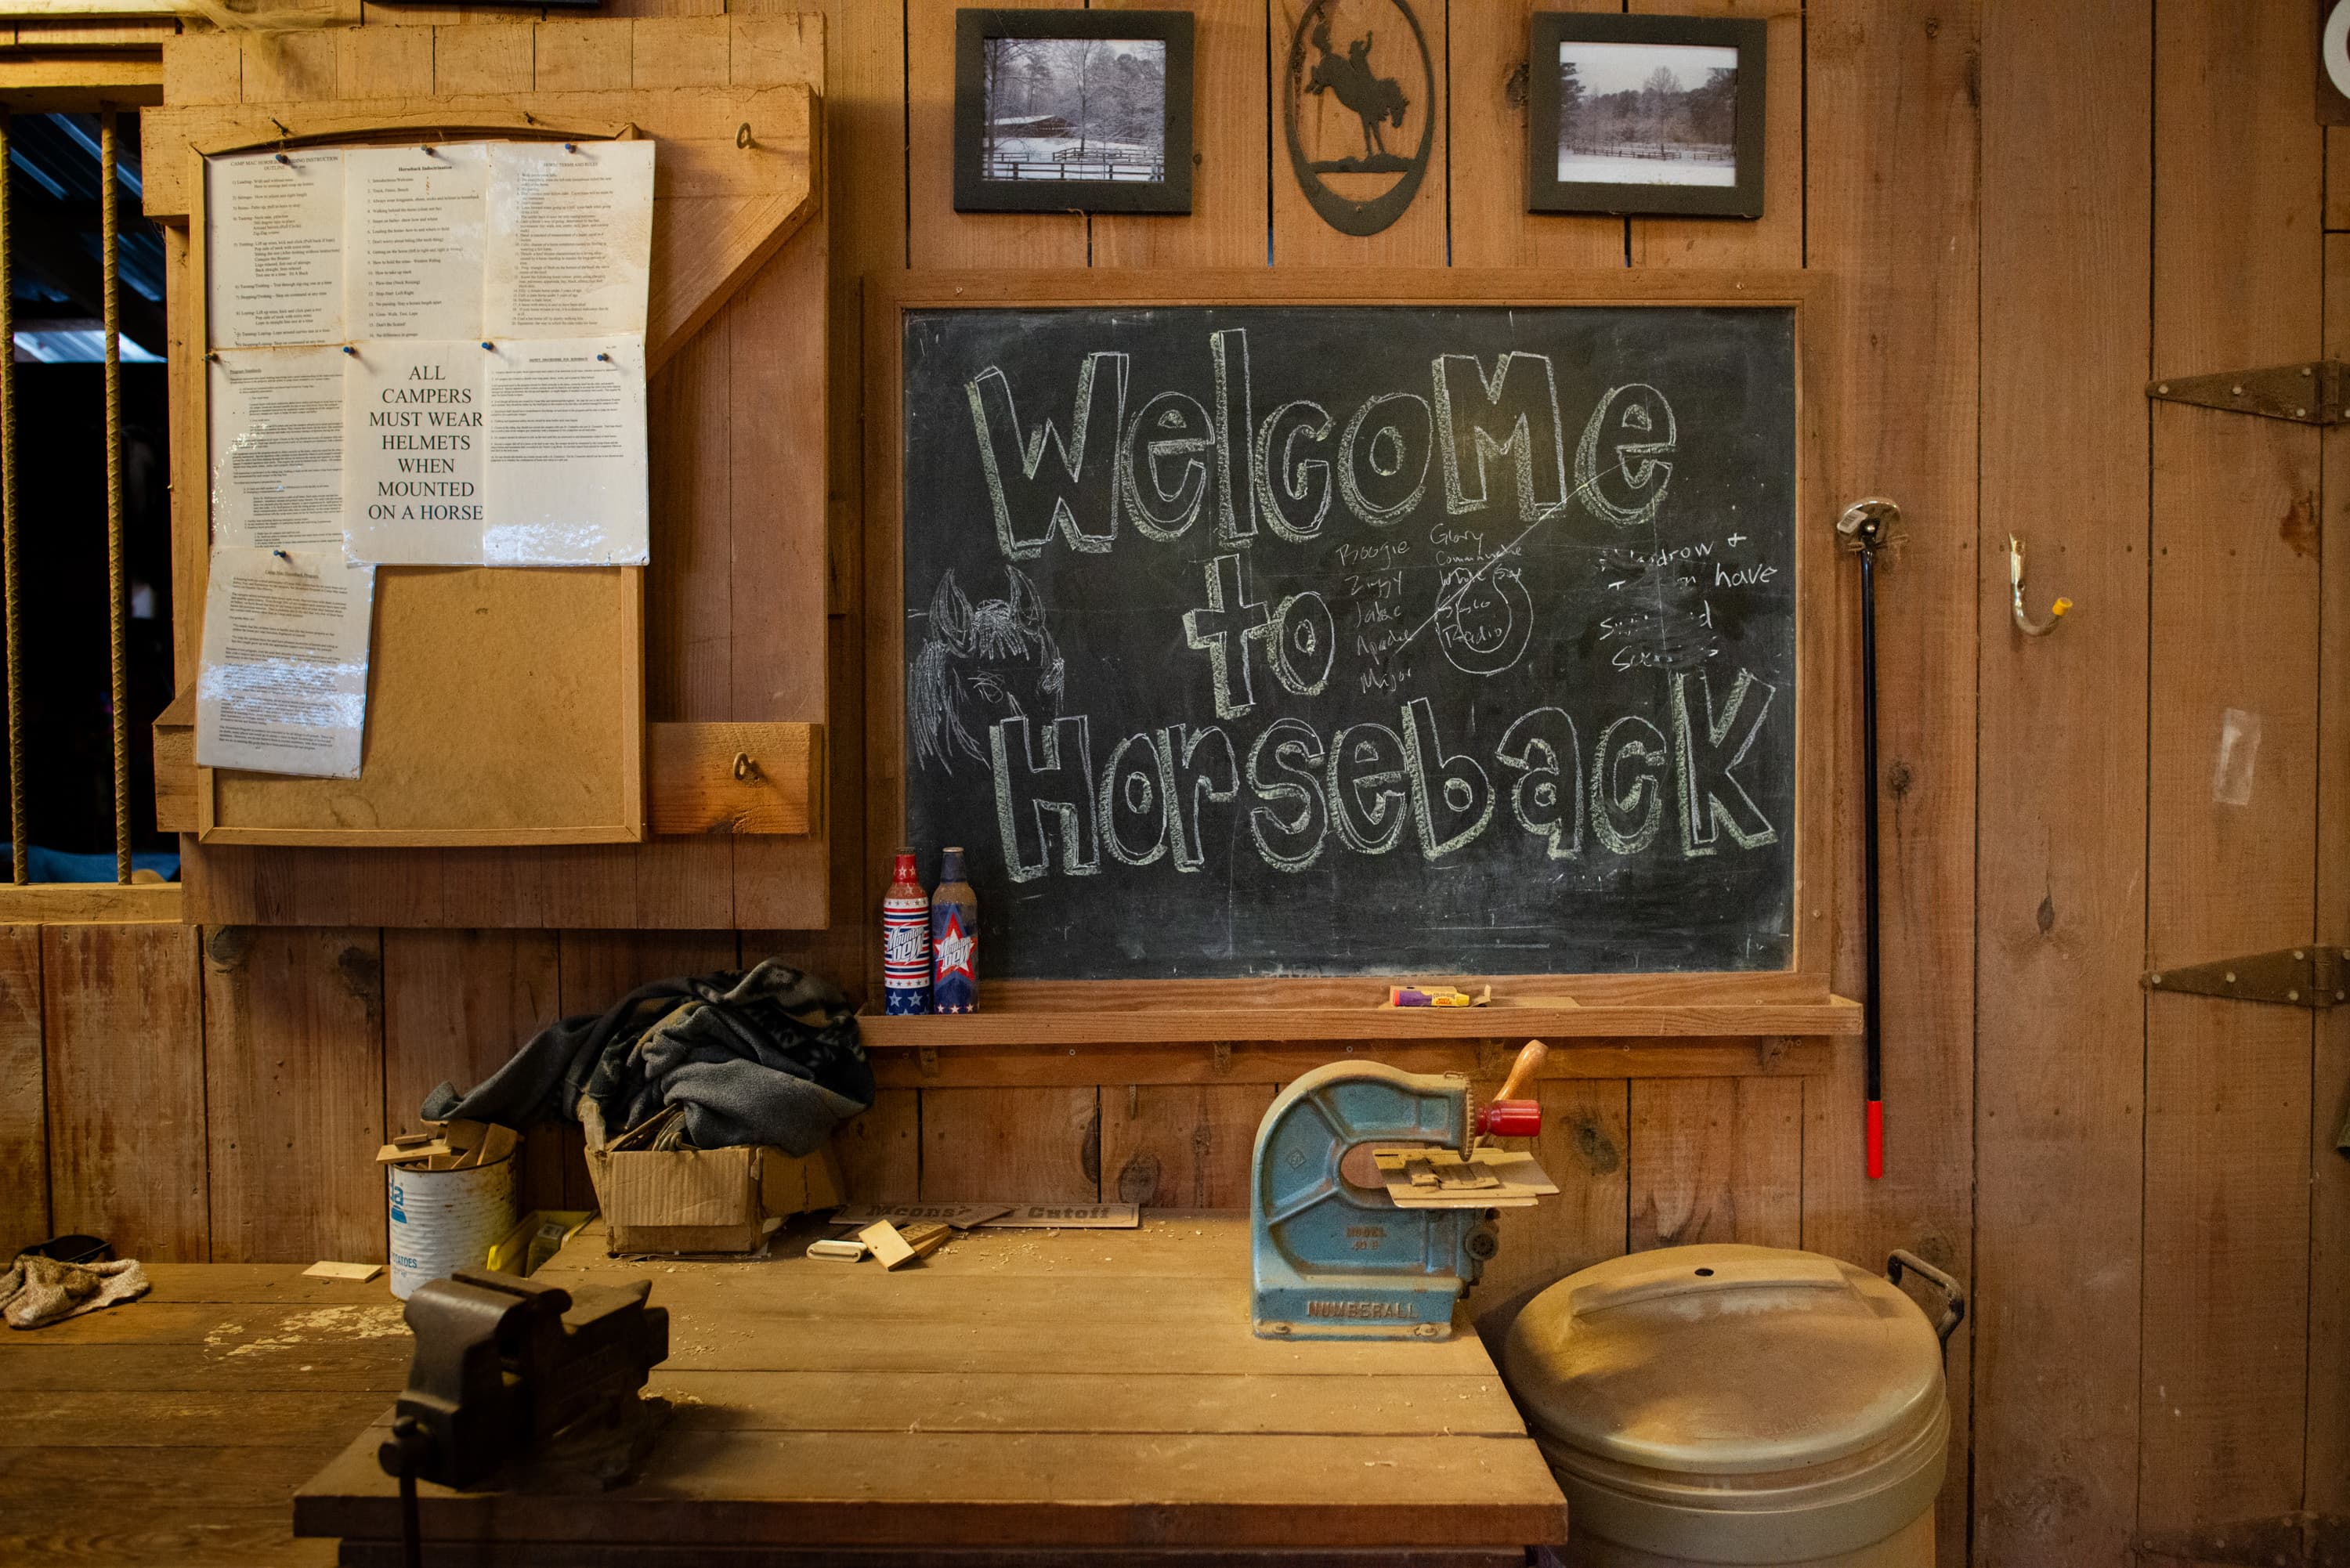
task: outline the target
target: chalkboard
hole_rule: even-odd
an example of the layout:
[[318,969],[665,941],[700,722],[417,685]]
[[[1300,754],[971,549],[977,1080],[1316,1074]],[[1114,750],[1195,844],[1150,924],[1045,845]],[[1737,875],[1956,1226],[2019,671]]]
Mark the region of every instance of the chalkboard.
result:
[[1793,306],[1279,306],[908,308],[899,317],[904,832],[931,878],[942,846],[963,846],[981,904],[981,973],[993,980],[1773,971],[1794,961],[1797,352]]

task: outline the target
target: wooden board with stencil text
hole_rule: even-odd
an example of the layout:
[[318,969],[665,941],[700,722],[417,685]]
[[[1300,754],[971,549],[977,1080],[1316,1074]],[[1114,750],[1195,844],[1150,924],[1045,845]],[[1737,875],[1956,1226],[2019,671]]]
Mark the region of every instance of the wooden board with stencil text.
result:
[[989,975],[1015,980],[1248,979],[1376,973],[1763,974],[1804,968],[1795,912],[1815,750],[1800,744],[1804,541],[1803,282],[1692,277],[1633,294],[1620,279],[1434,278],[1420,286],[1300,275],[1111,278],[1096,270],[1063,299],[1053,278],[913,280],[878,308],[868,341],[892,358],[868,378],[879,443],[873,536],[899,732],[880,780],[929,874],[942,846],[968,848]]

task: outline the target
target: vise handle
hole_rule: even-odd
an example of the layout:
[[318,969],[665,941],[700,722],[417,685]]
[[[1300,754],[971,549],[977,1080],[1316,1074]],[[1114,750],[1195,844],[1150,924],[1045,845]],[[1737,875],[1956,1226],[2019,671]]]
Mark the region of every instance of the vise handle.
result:
[[1529,1041],[1521,1050],[1494,1100],[1478,1109],[1476,1136],[1532,1137],[1541,1133],[1540,1102],[1519,1096],[1532,1086],[1532,1081],[1548,1054],[1548,1045],[1537,1039]]

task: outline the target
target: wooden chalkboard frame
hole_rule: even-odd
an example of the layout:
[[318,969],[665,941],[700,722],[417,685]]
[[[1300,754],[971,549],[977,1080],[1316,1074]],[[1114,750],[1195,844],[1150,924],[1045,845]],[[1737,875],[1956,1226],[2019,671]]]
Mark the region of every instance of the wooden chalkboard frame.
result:
[[[1503,1007],[1444,1013],[1365,1012],[1388,982],[1381,977],[1157,980],[984,980],[981,1013],[962,1018],[868,1018],[868,1044],[1139,1042],[1170,1025],[1159,1039],[1375,1039],[1408,1030],[1416,1037],[1533,1032],[1588,1035],[1823,1035],[1857,1033],[1857,1009],[1829,993],[1835,905],[1832,826],[1838,767],[1833,718],[1845,696],[1829,661],[1841,626],[1825,467],[1830,438],[1820,390],[1829,383],[1830,279],[1813,272],[1425,272],[1304,269],[879,273],[867,279],[866,587],[868,827],[866,847],[867,909],[878,909],[905,820],[902,542],[903,316],[911,311],[956,309],[1216,306],[1629,306],[1791,308],[1796,329],[1796,788],[1794,959],[1786,969],[1760,972],[1423,975],[1425,980],[1492,985]],[[879,944],[873,945],[868,987],[880,992]]]

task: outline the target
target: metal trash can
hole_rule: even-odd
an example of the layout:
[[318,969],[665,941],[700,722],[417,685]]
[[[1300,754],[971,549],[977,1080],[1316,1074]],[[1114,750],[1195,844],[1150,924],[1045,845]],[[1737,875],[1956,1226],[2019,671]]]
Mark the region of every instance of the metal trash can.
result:
[[1939,1331],[1894,1282],[1831,1258],[1797,1251],[1724,1244],[1665,1249],[1614,1259],[1561,1280],[1527,1304],[1508,1331],[1503,1369],[1569,1502],[1567,1563],[1576,1568],[1662,1568],[1692,1563],[1846,1568],[1932,1568],[1935,1501],[1944,1476],[1950,1421],[1941,1345],[1965,1311],[1956,1282],[1904,1252],[1889,1267],[1896,1280],[1906,1264],[1943,1288],[1949,1302]]

